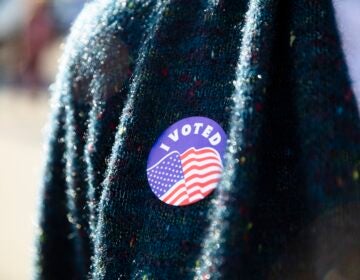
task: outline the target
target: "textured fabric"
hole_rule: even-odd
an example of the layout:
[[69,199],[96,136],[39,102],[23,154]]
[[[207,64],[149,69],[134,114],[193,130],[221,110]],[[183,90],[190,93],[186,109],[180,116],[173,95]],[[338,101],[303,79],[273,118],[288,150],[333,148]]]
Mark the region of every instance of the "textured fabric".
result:
[[[341,270],[349,248],[360,248],[355,234],[359,227],[355,214],[359,210],[360,127],[359,114],[349,81],[330,0],[302,0],[280,1],[273,0],[165,1],[109,1],[99,0],[87,5],[75,24],[67,41],[57,80],[53,87],[53,109],[50,128],[39,225],[37,279],[322,279],[331,274],[356,275],[356,271]],[[164,204],[151,191],[146,175],[146,161],[152,146],[164,130],[177,121],[190,116],[203,116],[216,121],[229,135],[222,178],[215,191],[205,199],[184,208]]]

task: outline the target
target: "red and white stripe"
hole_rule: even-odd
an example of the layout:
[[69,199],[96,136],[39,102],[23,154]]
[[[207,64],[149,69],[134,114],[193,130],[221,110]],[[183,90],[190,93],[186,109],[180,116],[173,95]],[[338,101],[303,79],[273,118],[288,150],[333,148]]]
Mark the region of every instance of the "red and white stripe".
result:
[[174,205],[187,205],[193,203],[202,199],[213,191],[220,179],[222,170],[222,162],[217,151],[211,148],[204,148],[196,150],[195,148],[190,148],[181,155],[180,156],[183,171],[184,179],[178,182],[164,194],[161,198],[164,202]]

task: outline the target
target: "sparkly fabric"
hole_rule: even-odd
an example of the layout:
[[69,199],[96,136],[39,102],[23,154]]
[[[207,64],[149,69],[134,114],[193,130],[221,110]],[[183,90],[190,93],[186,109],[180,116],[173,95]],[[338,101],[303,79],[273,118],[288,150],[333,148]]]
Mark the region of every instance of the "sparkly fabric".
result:
[[[329,252],[358,246],[357,238],[343,237],[350,232],[344,230],[340,240],[351,240],[345,244],[338,241],[339,229],[352,225],[352,233],[360,228],[353,217],[360,199],[360,127],[359,114],[349,81],[334,20],[333,9],[329,0],[247,0],[117,1],[99,0],[87,5],[76,22],[67,41],[56,82],[53,86],[53,105],[40,211],[36,274],[37,279],[320,279],[331,273],[342,273],[337,253],[333,258]],[[174,207],[159,200],[150,189],[146,173],[146,161],[152,146],[164,130],[177,121],[190,116],[203,116],[214,120],[222,126],[229,137],[222,178],[215,191],[205,199],[185,207]],[[337,240],[338,247],[334,249],[332,239]],[[312,251],[318,245],[323,249]]]

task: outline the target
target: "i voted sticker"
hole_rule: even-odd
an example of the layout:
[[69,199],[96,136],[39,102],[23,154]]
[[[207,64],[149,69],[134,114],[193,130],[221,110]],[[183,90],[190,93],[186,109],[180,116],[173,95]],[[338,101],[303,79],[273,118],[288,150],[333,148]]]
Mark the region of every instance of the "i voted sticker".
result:
[[149,155],[147,165],[147,175],[148,181],[153,192],[160,200],[168,204],[176,206],[183,206],[192,204],[207,197],[216,187],[220,179],[223,168],[223,158],[226,146],[227,137],[224,131],[217,122],[205,117],[189,117],[176,122],[163,132],[152,148]]

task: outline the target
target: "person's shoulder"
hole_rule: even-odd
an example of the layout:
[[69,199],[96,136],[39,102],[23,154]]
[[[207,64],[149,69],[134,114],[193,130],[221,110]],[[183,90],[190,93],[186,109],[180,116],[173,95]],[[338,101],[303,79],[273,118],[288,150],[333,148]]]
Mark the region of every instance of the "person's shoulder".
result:
[[141,43],[143,37],[146,32],[146,22],[156,1],[126,1],[98,0],[86,4],[74,23],[65,42],[56,84],[61,87],[64,94],[74,96],[81,101],[89,100],[86,95],[91,95],[93,91],[91,89],[101,77],[110,76],[116,73],[118,82],[127,78],[129,65],[136,55],[136,50]]

